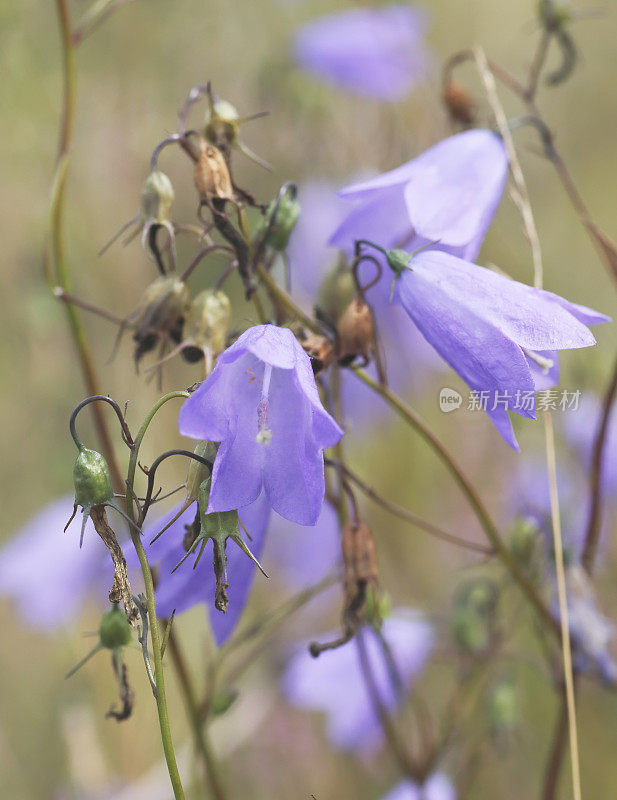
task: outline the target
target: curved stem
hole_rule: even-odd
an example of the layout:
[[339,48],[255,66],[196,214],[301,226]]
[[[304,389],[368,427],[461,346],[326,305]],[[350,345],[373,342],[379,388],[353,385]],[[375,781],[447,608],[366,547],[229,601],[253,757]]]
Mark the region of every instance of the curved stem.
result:
[[124,440],[131,449],[134,444],[132,440],[131,435],[123,414],[117,403],[110,397],[103,395],[95,395],[85,399],[78,404],[73,411],[70,418],[69,425],[70,432],[78,450],[81,450],[85,447],[76,430],[76,419],[79,413],[85,406],[98,401],[102,401],[108,403],[114,410],[119,420],[122,430]]
[[381,385],[361,369],[357,368],[352,371],[359,379],[380,396],[412,427],[418,432],[440,458],[464,494],[482,527],[497,556],[544,621],[554,633],[559,634],[559,627],[534,586],[519,566],[500,536],[496,526],[474,488],[445,446],[419,415],[386,387]]
[[[162,641],[156,613],[153,578],[140,535],[130,525],[130,535],[138,557],[143,575],[150,627],[150,633],[152,646],[156,687],[156,699],[161,737],[169,774],[174,793],[175,800],[184,800],[185,797],[178,769],[170,728],[166,697],[161,649]],[[158,400],[145,418],[135,440],[134,447],[130,457],[127,476],[127,487],[126,510],[130,520],[135,521],[133,497],[134,491],[134,484],[140,446],[151,421],[160,408],[171,399],[188,397],[188,391],[177,391],[167,394]]]
[[[44,257],[44,271],[52,289],[56,282],[65,292],[70,292],[70,281],[66,259],[63,227],[64,217],[64,199],[69,158],[69,151],[72,141],[74,126],[76,90],[75,55],[67,0],[55,0],[60,27],[63,64],[63,100],[58,157],[50,207],[50,218]],[[100,395],[101,393],[87,337],[79,316],[75,307],[65,302],[64,306],[75,345],[86,389],[89,395]],[[120,490],[123,485],[122,477],[118,467],[111,438],[100,406],[93,405],[93,416],[102,451],[109,465],[114,485]],[[58,280],[52,280],[52,261],[55,267]]]

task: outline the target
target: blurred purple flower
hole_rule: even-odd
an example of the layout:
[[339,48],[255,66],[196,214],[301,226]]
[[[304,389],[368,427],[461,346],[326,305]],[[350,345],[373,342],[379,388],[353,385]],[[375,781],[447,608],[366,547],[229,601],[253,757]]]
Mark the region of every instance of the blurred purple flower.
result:
[[[566,582],[569,629],[572,641],[574,665],[577,669],[591,676],[597,675],[606,684],[614,687],[617,683],[617,664],[611,651],[615,640],[615,626],[599,610],[593,587],[585,571],[580,564],[570,564],[566,571]],[[555,618],[559,620],[559,610],[556,587],[554,588],[552,607]],[[553,574],[554,585],[556,580]]]
[[344,433],[321,404],[309,358],[290,330],[272,325],[260,325],[249,329],[231,346],[218,357],[216,368],[183,405],[179,417],[179,432],[193,438],[221,443],[214,465],[208,512],[238,509],[251,503],[264,491],[272,508],[285,518],[303,525],[315,525],[324,499],[324,476],[323,449],[333,446]]
[[[233,542],[229,542],[227,548],[228,562],[227,569],[229,584],[228,592],[230,601],[227,612],[223,614],[214,608],[215,579],[209,545],[194,569],[190,558],[172,574],[174,568],[185,554],[182,544],[186,526],[193,522],[197,507],[194,503],[165,532],[155,543],[146,547],[149,562],[158,566],[158,581],[156,591],[157,612],[163,617],[169,617],[174,610],[179,614],[202,602],[208,607],[212,631],[217,645],[221,646],[231,634],[248,601],[256,569],[255,565]],[[263,492],[255,502],[239,510],[239,516],[251,536],[250,548],[259,561],[264,546],[271,508]],[[144,540],[148,542],[171,520],[180,507],[180,503],[172,511],[144,529]],[[132,553],[128,560],[131,566],[138,566]]]
[[[590,466],[593,445],[601,418],[602,408],[598,398],[589,394],[585,394],[581,397],[577,410],[563,415],[564,432],[567,440],[572,445],[583,462],[584,469],[586,475]],[[609,422],[604,447],[602,463],[602,485],[606,499],[610,500],[617,490],[617,413],[613,410]]]
[[[506,443],[519,450],[506,407],[525,417],[535,419],[535,382],[525,351],[559,350],[586,347],[596,343],[586,324],[608,321],[606,316],[567,301],[549,292],[530,287],[441,251],[425,250],[410,258],[408,268],[402,268],[395,282],[395,296],[425,338],[475,392],[488,391],[489,401],[485,409]],[[516,397],[529,397],[529,404],[516,403]]]
[[442,773],[435,773],[428,777],[422,786],[409,781],[405,781],[399,784],[381,800],[456,800],[457,796],[456,789],[448,777]]
[[410,5],[394,5],[380,8],[356,8],[318,19],[306,25],[295,37],[293,49],[296,60],[304,69],[343,89],[387,101],[396,101],[405,97],[424,78],[427,68],[427,54],[422,41],[427,24],[426,16],[421,10]]
[[336,512],[329,503],[324,503],[318,519],[314,527],[309,530],[288,521],[277,515],[272,515],[266,549],[265,560],[275,568],[277,576],[290,589],[295,591],[316,583],[322,579],[341,560],[341,549],[339,533],[339,524]]
[[301,213],[291,235],[286,253],[291,269],[291,285],[294,296],[309,307],[315,303],[320,286],[328,271],[336,263],[337,251],[330,245],[329,240],[346,213],[346,204],[338,196],[334,188],[326,182],[308,181],[299,187],[298,198],[301,208]]
[[386,248],[402,248],[416,250],[435,241],[437,248],[470,261],[475,260],[485,235],[501,199],[507,175],[508,159],[504,145],[498,134],[479,129],[460,133],[443,140],[406,164],[372,179],[347,187],[339,193],[342,198],[356,202],[355,206],[331,238],[331,242],[349,254],[353,253],[356,239],[368,239]]
[[[306,645],[300,647],[287,666],[283,679],[283,689],[287,698],[293,705],[306,709],[326,712],[328,737],[334,745],[343,749],[374,748],[382,742],[381,727],[369,695],[362,672],[356,641],[334,650],[325,651],[316,659],[309,654]],[[434,639],[432,627],[421,615],[416,613],[389,617],[383,622],[382,635],[390,650],[404,688],[408,688],[410,681],[421,673],[433,649]],[[384,706],[394,712],[402,699],[392,678],[391,666],[377,635],[371,628],[365,627],[362,632],[374,680]]]
[[100,590],[100,598],[104,601],[113,577],[113,569],[106,549],[93,527],[91,521],[87,522],[83,548],[79,547],[80,522],[74,519],[66,533],[62,532],[73,511],[74,496],[67,495],[45,506],[20,529],[0,550],[0,594],[13,600],[23,621],[30,627],[42,630],[50,630],[73,622],[77,619],[88,596]]

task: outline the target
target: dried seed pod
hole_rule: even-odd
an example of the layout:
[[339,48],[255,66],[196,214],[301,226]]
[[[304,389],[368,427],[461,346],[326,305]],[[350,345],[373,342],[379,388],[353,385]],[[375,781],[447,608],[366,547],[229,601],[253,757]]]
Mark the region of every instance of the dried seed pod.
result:
[[353,633],[364,620],[364,612],[368,591],[377,587],[379,576],[377,561],[377,555],[374,537],[371,529],[363,520],[347,522],[343,528],[341,537],[344,571],[344,589],[345,597],[343,613],[343,624],[346,633]]
[[315,374],[328,367],[335,360],[335,352],[333,344],[325,337],[317,334],[311,333],[301,344],[311,359],[312,368]]
[[135,330],[133,339],[136,344],[134,356],[137,365],[143,355],[156,347],[160,341],[164,348],[169,340],[179,342],[182,334],[182,328],[189,304],[189,293],[186,284],[177,277],[163,276],[154,281],[146,290],[138,306],[126,319],[120,330],[119,337],[126,326]]
[[337,345],[337,356],[340,364],[344,366],[350,364],[359,356],[363,358],[365,365],[370,359],[374,338],[374,327],[371,309],[361,297],[357,296],[349,305],[339,320],[337,327],[338,340]]
[[449,81],[444,87],[442,97],[444,103],[452,121],[459,123],[465,126],[473,125],[476,119],[478,110],[477,103],[464,86],[456,81]]
[[199,142],[199,156],[194,169],[194,181],[201,200],[206,203],[216,199],[234,201],[234,190],[228,166],[223,153],[215,146],[207,143],[201,136]]

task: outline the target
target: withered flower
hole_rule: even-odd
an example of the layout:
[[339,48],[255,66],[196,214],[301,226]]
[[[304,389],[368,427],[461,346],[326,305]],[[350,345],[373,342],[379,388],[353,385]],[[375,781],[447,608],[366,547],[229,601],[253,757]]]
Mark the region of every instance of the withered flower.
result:
[[476,120],[477,114],[477,103],[465,87],[458,82],[451,80],[444,85],[442,99],[450,117],[453,122],[459,123],[464,126],[472,126]]
[[334,346],[330,340],[324,336],[314,333],[310,333],[302,342],[302,347],[311,359],[311,364],[315,375],[326,368],[335,360],[335,351]]
[[362,357],[365,366],[369,361],[373,349],[374,333],[373,316],[370,308],[362,296],[358,295],[349,305],[339,320],[337,328],[337,355],[340,364],[344,366],[351,364],[358,356]]

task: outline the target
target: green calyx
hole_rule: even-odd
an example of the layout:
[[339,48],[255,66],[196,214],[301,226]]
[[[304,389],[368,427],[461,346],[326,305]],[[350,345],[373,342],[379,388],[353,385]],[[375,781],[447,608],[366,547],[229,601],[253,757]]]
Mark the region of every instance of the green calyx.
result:
[[74,465],[73,473],[75,492],[75,504],[85,509],[89,509],[95,506],[108,504],[113,501],[114,495],[109,468],[104,457],[96,451],[81,447]]
[[228,599],[226,590],[229,585],[227,581],[227,558],[226,549],[227,539],[232,539],[241,550],[251,559],[264,575],[266,574],[240,534],[240,522],[237,510],[207,513],[211,483],[211,476],[209,475],[199,486],[198,497],[199,520],[200,530],[192,541],[186,554],[176,566],[174,571],[193,553],[200,547],[194,566],[196,566],[203,553],[207,541],[211,539],[213,543],[213,563],[216,580],[215,599],[215,607],[219,610],[225,612],[228,604]]
[[125,614],[119,608],[116,604],[103,615],[99,628],[99,632],[100,644],[107,649],[114,650],[127,645],[131,642],[132,638],[131,627]]
[[396,277],[400,276],[405,269],[412,269],[408,266],[413,255],[401,249],[393,249],[391,250],[386,250],[385,253],[387,263],[391,270],[395,273]]

